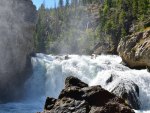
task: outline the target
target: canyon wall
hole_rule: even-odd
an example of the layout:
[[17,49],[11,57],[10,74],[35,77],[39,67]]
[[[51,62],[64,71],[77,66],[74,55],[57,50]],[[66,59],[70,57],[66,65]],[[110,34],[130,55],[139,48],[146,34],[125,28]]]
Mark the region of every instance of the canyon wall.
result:
[[27,71],[28,73],[30,69],[31,71],[31,64],[30,57],[34,50],[33,36],[33,32],[35,27],[36,21],[36,8],[33,4],[31,0],[0,0],[0,93],[0,101],[7,101],[18,98],[21,94],[21,91],[19,90],[27,77]]
[[150,59],[149,61],[150,57],[150,31],[149,29],[141,32],[139,32],[138,33],[131,35],[127,36],[121,40],[119,45],[118,48],[118,52],[119,54],[122,58],[124,63],[128,66],[132,68],[148,68],[149,71],[150,67]]

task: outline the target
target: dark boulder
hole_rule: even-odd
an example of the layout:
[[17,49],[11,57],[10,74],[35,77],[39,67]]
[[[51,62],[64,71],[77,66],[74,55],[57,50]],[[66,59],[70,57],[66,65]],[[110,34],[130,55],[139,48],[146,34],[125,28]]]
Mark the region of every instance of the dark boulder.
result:
[[147,66],[146,68],[149,73],[150,71],[150,66]]
[[48,97],[47,98],[45,104],[45,105],[44,109],[48,110],[52,109],[56,101],[56,99]]
[[67,87],[76,86],[80,88],[87,87],[88,87],[88,85],[77,78],[76,78],[72,76],[71,76],[67,78],[66,77],[65,84],[66,89]]
[[83,100],[82,97],[83,94],[84,96],[84,92],[78,87],[74,86],[70,87],[69,87],[62,90],[58,98],[61,99],[65,97],[68,98],[72,98],[76,100]]
[[106,84],[108,84],[112,82],[117,78],[119,77],[117,76],[119,75],[111,74],[109,78],[106,80]]
[[48,110],[46,109],[44,113],[88,113],[90,109],[88,103],[86,101],[82,100],[83,101],[79,100],[75,100],[70,98],[62,98],[60,101],[58,98],[57,102],[56,102],[54,107],[50,110]]
[[[105,90],[100,86],[96,86],[88,87],[88,85],[84,83],[77,78],[72,77],[68,77],[66,80],[67,87],[65,87],[60,94],[58,99],[55,102],[55,99],[49,98],[47,98],[45,106],[45,111],[42,113],[134,113],[134,112],[130,107],[130,106],[126,104],[124,100]],[[70,81],[74,80],[73,81],[73,82]]]
[[66,60],[70,59],[69,55],[65,55],[64,58]]
[[[80,90],[84,91],[84,95],[81,97],[88,102],[91,106],[104,106],[106,102],[107,103],[111,98],[112,100],[115,96],[115,95],[111,93],[106,90],[105,90],[100,86],[93,86],[89,87],[83,88]],[[98,102],[97,99],[100,99]]]

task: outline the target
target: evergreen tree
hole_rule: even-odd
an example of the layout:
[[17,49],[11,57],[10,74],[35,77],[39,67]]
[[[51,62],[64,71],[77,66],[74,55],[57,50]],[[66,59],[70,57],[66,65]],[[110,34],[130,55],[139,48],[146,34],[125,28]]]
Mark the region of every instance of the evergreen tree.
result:
[[76,7],[77,7],[78,3],[78,0],[71,0],[71,4]]
[[138,1],[137,0],[133,0],[132,6],[133,8],[132,12],[134,17],[138,16],[137,15],[138,9]]
[[[68,52],[71,48],[72,51],[74,47],[76,52],[79,50],[81,52],[81,47],[85,53],[89,53],[92,46],[99,41],[103,43],[108,43],[116,50],[119,42],[121,38],[125,37],[127,35],[131,34],[130,29],[133,23],[137,25],[133,32],[136,32],[144,29],[144,22],[149,22],[149,15],[150,9],[149,0],[66,0],[65,6],[63,0],[59,0],[58,7],[46,9],[43,3],[38,11],[38,22],[36,26],[36,30],[34,35],[35,39],[35,44],[37,52],[42,52],[47,53],[51,52],[56,53],[60,52],[57,50],[61,49],[62,44]],[[96,17],[100,16],[100,19],[94,23],[91,18],[96,13]],[[99,16],[96,12],[93,12],[98,4],[99,6]],[[148,27],[150,26],[145,26]]]
[[66,0],[66,7],[70,6],[69,5],[69,0]]
[[59,7],[63,7],[64,4],[63,0],[59,0]]

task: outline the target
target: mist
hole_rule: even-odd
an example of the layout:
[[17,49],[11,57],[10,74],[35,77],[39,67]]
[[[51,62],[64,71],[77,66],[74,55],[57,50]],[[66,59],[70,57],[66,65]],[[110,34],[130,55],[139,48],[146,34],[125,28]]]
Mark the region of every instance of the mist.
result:
[[56,47],[59,54],[90,54],[92,49],[94,46],[96,41],[94,31],[95,33],[95,29],[92,28],[94,27],[93,25],[91,16],[87,6],[82,6],[83,5],[79,6],[75,6],[75,11],[68,16],[68,23],[66,23],[70,26],[64,30],[62,32],[59,39],[54,42],[55,47],[54,48]]
[[15,100],[15,98],[17,98],[21,95],[21,91],[19,89],[22,85],[25,80],[27,71],[30,70],[30,55],[33,51],[33,30],[35,26],[36,18],[36,9],[33,5],[31,0],[0,0],[0,54],[0,93],[1,91],[0,97],[0,101],[4,101]]
[[[38,17],[39,17],[36,29],[36,36],[35,36],[37,44],[37,51],[38,53],[57,54],[91,54],[91,50],[92,50],[96,42],[98,42],[97,35],[95,32],[97,32],[98,25],[97,22],[98,18],[95,18],[95,12],[99,17],[99,9],[98,5],[94,4],[84,4],[80,2],[74,3],[73,1],[69,4],[70,3],[62,5],[60,2],[59,7],[48,9],[42,4],[38,11]],[[96,10],[93,14],[92,10],[93,6]]]

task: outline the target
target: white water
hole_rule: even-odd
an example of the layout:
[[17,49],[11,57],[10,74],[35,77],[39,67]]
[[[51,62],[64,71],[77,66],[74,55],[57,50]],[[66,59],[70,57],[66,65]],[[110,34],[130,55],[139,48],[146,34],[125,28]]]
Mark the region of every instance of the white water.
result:
[[[121,60],[121,58],[117,56],[113,56],[109,55],[108,56],[104,55],[99,56],[95,59],[91,59],[91,57],[90,56],[86,56],[70,55],[70,59],[66,60],[56,59],[56,56],[49,55],[37,54],[37,57],[33,58],[32,59],[32,63],[34,68],[34,72],[30,79],[26,82],[25,87],[26,92],[25,94],[26,98],[22,102],[12,103],[0,105],[0,113],[35,113],[38,111],[42,111],[46,97],[49,96],[57,98],[64,85],[65,78],[71,75],[79,78],[90,85],[100,85],[106,89],[110,91],[115,86],[123,79],[131,80],[136,83],[139,87],[140,91],[141,111],[136,111],[136,113],[150,113],[150,73],[149,73],[145,70],[132,70],[120,64]],[[118,76],[113,82],[107,85],[106,86],[106,81],[111,74]],[[61,58],[63,59],[63,55]]]

